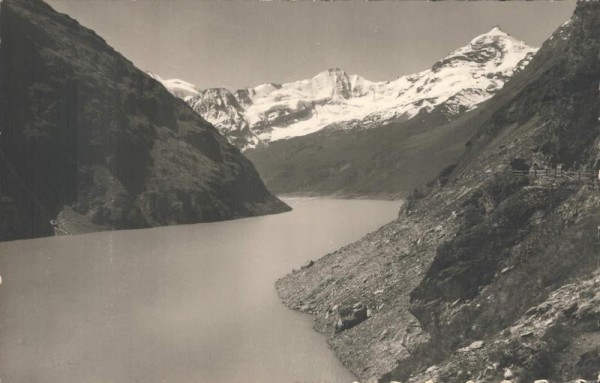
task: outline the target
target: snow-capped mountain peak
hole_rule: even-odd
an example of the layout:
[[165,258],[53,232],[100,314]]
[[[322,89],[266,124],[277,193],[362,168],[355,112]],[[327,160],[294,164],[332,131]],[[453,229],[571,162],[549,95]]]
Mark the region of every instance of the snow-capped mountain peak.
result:
[[155,76],[174,94],[184,99],[199,113],[218,128],[237,145],[244,149],[272,141],[310,134],[326,127],[340,129],[370,128],[382,125],[392,120],[412,118],[420,112],[430,112],[437,108],[444,111],[449,119],[457,114],[475,107],[498,91],[512,75],[524,68],[537,50],[517,39],[495,26],[488,32],[474,38],[466,45],[454,51],[425,71],[400,77],[392,81],[373,82],[354,74],[350,74],[339,68],[331,68],[308,79],[282,84],[267,83],[233,92],[223,89],[215,89],[200,91],[190,84],[179,80],[163,80]]
[[513,37],[496,26],[488,32],[474,38],[469,44],[454,51],[441,61],[445,63],[453,60],[468,61],[484,65],[487,64],[486,70],[501,72],[509,71],[506,75],[510,76],[515,69],[518,69],[519,62],[536,51],[525,43]]
[[510,37],[510,35],[504,31],[502,30],[500,26],[496,25],[491,30],[472,39],[471,44],[474,45],[479,41],[491,38],[501,37],[502,38]]
[[183,80],[177,79],[164,79],[159,76],[155,74],[150,72],[145,72],[150,76],[156,80],[162,83],[169,92],[178,97],[187,101],[193,97],[199,94],[199,90],[192,84]]

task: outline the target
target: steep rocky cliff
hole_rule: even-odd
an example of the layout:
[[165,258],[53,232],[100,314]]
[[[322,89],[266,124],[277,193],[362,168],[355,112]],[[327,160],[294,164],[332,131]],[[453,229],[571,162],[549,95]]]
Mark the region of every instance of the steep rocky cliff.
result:
[[[579,2],[572,20],[558,29],[542,47],[529,66],[480,109],[456,122],[475,127],[475,132],[458,163],[447,168],[434,181],[416,190],[404,205],[397,220],[277,282],[280,296],[288,306],[317,315],[315,329],[330,334],[330,344],[347,367],[364,380],[426,382],[509,381],[528,382],[541,378],[564,382],[578,378],[593,380],[600,371],[600,302],[599,259],[600,191],[596,180],[600,159],[600,2]],[[544,170],[523,174],[523,169],[555,169],[558,164],[574,172],[567,176]]]
[[52,234],[51,220],[78,230],[72,221],[86,222],[97,229],[122,229],[219,220],[285,211],[288,207],[267,191],[253,166],[210,125],[181,100],[173,96],[159,83],[140,71],[93,32],[38,0],[4,0],[0,10],[0,149],[2,209],[16,216],[20,222],[5,223],[2,218],[3,239],[35,237]]

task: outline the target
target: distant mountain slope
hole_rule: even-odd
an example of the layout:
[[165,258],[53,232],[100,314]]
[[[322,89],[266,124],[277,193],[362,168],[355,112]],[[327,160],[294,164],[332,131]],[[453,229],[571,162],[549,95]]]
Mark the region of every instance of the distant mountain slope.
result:
[[[502,90],[477,110],[454,121],[476,131],[456,165],[441,172],[435,181],[416,190],[404,205],[397,220],[358,241],[328,255],[278,281],[277,286],[281,298],[289,306],[315,315],[315,328],[330,335],[330,344],[346,366],[367,382],[443,382],[532,382],[540,378],[553,382],[596,381],[600,362],[600,282],[598,228],[600,224],[600,196],[597,176],[600,164],[600,2],[579,2],[571,21],[559,28],[542,47],[525,70],[513,77]],[[575,172],[567,176],[552,176],[558,163]],[[534,168],[546,169],[532,174],[514,173]]]
[[[392,122],[379,128],[349,131],[323,131],[292,139],[273,142],[267,147],[247,150],[243,153],[254,163],[268,187],[280,194],[327,195],[358,198],[367,196],[373,198],[393,199],[406,197],[416,187],[432,179],[443,169],[456,162],[464,150],[465,144],[474,132],[472,125],[455,122],[448,123],[447,117],[442,113],[437,111],[423,114],[404,122]],[[479,114],[478,108],[466,114]]]
[[394,81],[373,82],[356,75],[351,75],[338,68],[320,73],[313,78],[284,84],[266,84],[233,92],[223,89],[196,90],[188,85],[185,92],[181,92],[180,80],[163,80],[164,85],[176,95],[181,96],[199,113],[218,128],[234,143],[243,149],[256,147],[266,143],[305,135],[319,131],[325,128],[346,130],[376,127],[393,120],[407,120],[422,112],[441,110],[450,117],[471,109],[496,93],[515,72],[521,70],[529,61],[536,50],[495,27],[490,31],[473,39],[469,44],[453,52],[423,72],[400,77]]
[[[1,209],[16,218],[10,222],[0,221],[3,239],[25,238],[52,234],[51,220],[59,221],[75,216],[90,227],[121,229],[219,220],[285,211],[288,207],[268,192],[251,163],[223,138],[216,129],[197,115],[181,100],[174,97],[159,83],[137,69],[93,32],[38,0],[3,0],[0,9],[0,127]],[[66,216],[60,213],[64,210],[70,211]]]

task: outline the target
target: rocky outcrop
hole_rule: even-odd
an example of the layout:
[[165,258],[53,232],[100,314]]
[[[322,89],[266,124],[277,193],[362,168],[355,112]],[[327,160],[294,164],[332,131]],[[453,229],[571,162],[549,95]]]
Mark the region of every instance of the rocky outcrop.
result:
[[[561,27],[544,45],[529,66],[478,111],[456,121],[477,128],[457,164],[442,172],[436,180],[416,190],[403,206],[398,219],[357,242],[317,260],[311,268],[294,272],[277,282],[278,293],[287,305],[316,314],[315,328],[330,335],[329,342],[345,365],[363,380],[425,382],[500,382],[531,382],[537,379],[562,382],[578,379],[595,380],[598,373],[597,356],[600,345],[597,300],[600,200],[596,178],[600,148],[600,88],[600,2],[580,2],[570,23]],[[335,316],[328,315],[334,306],[343,307],[359,301],[372,310],[370,318],[342,332],[335,332]],[[515,169],[531,169],[534,163],[539,168],[562,166],[595,175],[591,178],[556,178],[514,173]]]
[[488,339],[488,343],[476,349],[466,350],[460,349],[438,365],[431,366],[428,370],[410,378],[407,382],[442,381],[466,381],[470,379],[478,381],[497,382],[507,379],[529,382],[544,379],[561,382],[579,380],[595,382],[600,369],[600,337],[598,331],[598,321],[600,317],[600,269],[586,277],[552,291],[545,300],[530,308],[518,319]]
[[253,166],[210,125],[181,100],[173,96],[159,83],[140,71],[93,32],[38,0],[4,0],[0,12],[0,161],[1,171],[0,192],[13,200],[21,222],[16,224],[9,238],[26,238],[53,234],[51,220],[56,220],[62,210],[68,206],[95,226],[119,229],[220,220],[285,211],[288,207],[267,191]]
[[226,89],[217,88],[200,91],[187,101],[194,110],[217,127],[223,135],[225,135],[232,144],[241,148],[253,143],[260,144],[260,139],[253,134],[248,124],[243,115],[244,110],[233,93]]
[[367,319],[371,311],[359,302],[350,307],[351,306],[345,306],[338,309],[338,318],[335,324],[335,330],[339,332],[342,331],[347,330],[361,323]]

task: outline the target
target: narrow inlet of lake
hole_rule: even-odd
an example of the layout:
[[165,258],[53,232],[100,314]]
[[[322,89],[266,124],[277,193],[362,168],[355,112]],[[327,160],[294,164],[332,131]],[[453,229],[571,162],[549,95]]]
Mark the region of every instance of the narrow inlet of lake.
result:
[[312,331],[312,317],[289,310],[280,303],[274,288],[275,280],[308,261],[322,256],[360,238],[396,217],[402,202],[290,198],[285,200],[295,210],[282,214],[223,222],[48,238],[0,243],[0,379],[5,382],[84,383],[241,383],[351,382],[353,378],[343,367],[327,346],[325,337]]

